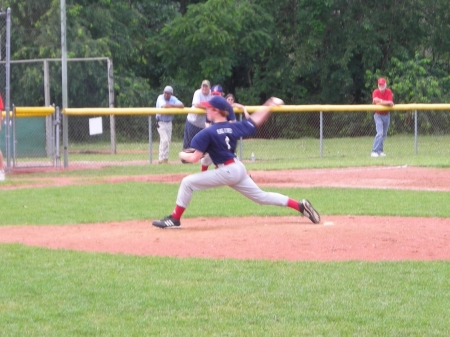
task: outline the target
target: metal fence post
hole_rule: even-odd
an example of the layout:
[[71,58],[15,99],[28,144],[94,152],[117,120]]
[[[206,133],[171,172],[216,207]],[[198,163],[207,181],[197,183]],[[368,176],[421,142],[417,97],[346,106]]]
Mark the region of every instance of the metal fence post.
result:
[[[109,108],[114,108],[114,85],[113,68],[113,64],[111,59],[107,57],[107,70],[108,88],[108,92]],[[115,117],[114,115],[110,115],[110,134],[111,148],[111,152],[112,154],[116,154],[117,150],[116,138]]]
[[60,108],[56,106],[55,113],[55,119],[54,123],[55,127],[55,151],[54,155],[55,165],[56,168],[60,168],[60,131],[61,115]]
[[[46,148],[47,156],[50,157],[53,155],[54,146],[54,142],[53,138],[54,128],[52,122],[52,114],[46,117],[45,125],[46,139]],[[50,89],[49,68],[49,64],[48,60],[44,60],[43,64],[44,68],[44,102],[45,106],[50,106]]]
[[12,157],[13,167],[16,167],[17,165],[17,151],[16,149],[17,145],[16,126],[16,118],[14,106],[13,104],[12,111],[12,118],[10,119],[9,126],[12,130],[12,139],[10,136],[10,142],[12,142]]
[[149,164],[152,164],[152,117],[150,114],[148,118],[149,136]]
[[[67,68],[67,56],[66,33],[66,4],[65,0],[60,0],[61,13],[61,63],[62,81],[61,85],[62,95],[62,109],[68,108],[68,91]],[[64,167],[67,168],[68,166],[68,116],[64,115],[63,118],[63,136],[64,158]]]
[[418,119],[417,121],[418,117],[417,110],[415,110],[414,115],[414,133],[415,151],[416,156],[418,153]]
[[11,10],[12,9],[8,8],[6,18],[6,53],[5,76],[5,91],[6,95],[5,100],[6,126],[5,130],[6,140],[5,154],[6,156],[6,171],[9,172],[11,168],[11,150],[10,127],[11,123],[10,118],[10,113],[13,109],[10,109],[11,105],[10,98],[10,62],[10,40],[11,32],[10,34],[11,24]]
[[320,156],[322,159],[323,155],[323,113],[324,112],[320,111]]

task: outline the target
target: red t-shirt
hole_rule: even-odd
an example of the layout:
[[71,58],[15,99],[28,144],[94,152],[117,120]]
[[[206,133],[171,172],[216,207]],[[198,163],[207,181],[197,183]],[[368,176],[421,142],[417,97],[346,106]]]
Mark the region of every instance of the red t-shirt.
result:
[[[391,90],[387,88],[383,91],[385,92],[382,92],[378,89],[373,90],[372,99],[377,98],[388,101],[392,101],[393,103],[393,95]],[[389,111],[376,111],[374,112],[382,115],[385,115],[389,113]]]

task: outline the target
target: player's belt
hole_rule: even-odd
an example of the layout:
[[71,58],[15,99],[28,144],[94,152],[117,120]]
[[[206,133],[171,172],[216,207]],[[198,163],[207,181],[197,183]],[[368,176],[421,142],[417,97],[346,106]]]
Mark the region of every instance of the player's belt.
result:
[[217,167],[215,168],[224,166],[229,165],[235,163],[235,158],[232,158],[228,160],[221,164],[217,164],[216,166]]

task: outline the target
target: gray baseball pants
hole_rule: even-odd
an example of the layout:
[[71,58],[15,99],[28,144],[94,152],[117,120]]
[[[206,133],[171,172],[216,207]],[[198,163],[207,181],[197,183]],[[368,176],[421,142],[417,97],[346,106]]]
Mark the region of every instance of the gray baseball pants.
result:
[[220,165],[217,169],[201,172],[187,176],[183,179],[179,188],[176,204],[187,209],[192,197],[193,191],[202,190],[223,186],[229,186],[256,203],[266,205],[283,206],[287,206],[289,197],[278,193],[266,192],[260,189],[252,179],[248,176],[247,171],[243,163],[236,159],[234,164],[226,165]]

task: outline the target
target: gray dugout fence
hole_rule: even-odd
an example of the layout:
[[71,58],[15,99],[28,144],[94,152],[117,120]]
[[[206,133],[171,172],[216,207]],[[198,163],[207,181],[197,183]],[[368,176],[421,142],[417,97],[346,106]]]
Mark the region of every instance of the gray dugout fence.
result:
[[[57,135],[59,132],[59,124],[57,120],[57,109],[52,106],[48,107],[13,107],[13,109],[9,114],[11,142],[10,160],[13,168],[49,166],[54,166],[59,153]],[[50,118],[51,123],[50,127],[47,127],[47,122]],[[4,128],[1,132],[5,132]]]
[[[58,135],[55,128],[60,127],[61,122],[55,107],[51,105],[52,100],[59,100],[59,93],[52,90],[52,86],[58,88],[61,75],[61,59],[57,58],[49,59],[13,60],[8,61],[0,60],[0,65],[4,64],[6,69],[10,70],[10,76],[12,80],[11,93],[12,101],[18,108],[13,107],[8,115],[4,112],[4,126],[9,125],[8,129],[4,127],[0,132],[1,139],[6,141],[0,141],[0,145],[5,158],[8,163],[8,168],[14,168],[52,166],[59,165],[59,154],[55,148],[59,143]],[[74,71],[78,69],[79,74],[79,64],[94,64],[102,75],[101,83],[107,107],[114,107],[113,82],[113,67],[111,59],[107,57],[93,57],[91,58],[73,58],[66,60],[74,65]],[[42,113],[41,109],[52,109],[53,113]],[[44,103],[44,107],[33,106],[40,101]],[[28,95],[16,95],[20,91],[26,91]],[[34,81],[29,80],[31,73]],[[43,86],[35,86],[40,82]],[[110,143],[116,143],[113,138]],[[16,109],[18,113],[12,113]]]
[[[371,148],[375,134],[373,110],[391,110],[391,130],[402,130],[389,136],[385,144],[388,154],[403,155],[417,155],[420,151],[439,156],[450,154],[450,139],[445,125],[450,119],[450,104],[398,104],[390,108],[371,105],[289,105],[272,108],[273,115],[258,131],[254,137],[241,140],[237,150],[237,156],[244,161],[250,161],[253,152],[257,161],[272,162],[283,160],[299,160],[310,158],[370,157]],[[63,145],[65,160],[72,165],[118,165],[153,164],[157,162],[159,138],[155,124],[155,114],[175,114],[169,163],[180,163],[177,154],[181,150],[186,113],[205,113],[202,109],[187,108],[181,109],[161,109],[149,108],[66,108],[61,112],[69,118],[69,132],[73,123],[79,124],[76,131],[67,136],[68,143]],[[94,135],[89,131],[89,124],[92,119],[100,120],[103,133]],[[260,106],[245,106],[250,113],[257,110]],[[234,110],[239,113],[239,109]]]

